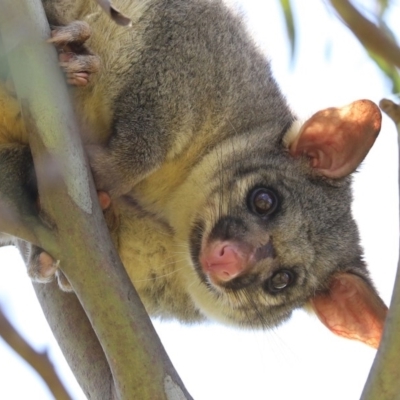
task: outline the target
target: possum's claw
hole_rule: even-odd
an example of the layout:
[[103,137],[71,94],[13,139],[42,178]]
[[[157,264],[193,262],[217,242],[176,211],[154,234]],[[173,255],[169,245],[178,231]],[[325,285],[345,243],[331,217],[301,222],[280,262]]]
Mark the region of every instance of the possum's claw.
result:
[[74,21],[65,26],[61,26],[53,27],[51,34],[51,38],[47,40],[50,43],[54,43],[59,49],[67,45],[75,46],[82,45],[87,41],[91,34],[90,26],[86,22],[82,21]]
[[79,55],[72,53],[60,53],[59,58],[59,64],[63,69],[66,74],[68,84],[75,86],[85,86],[88,84],[91,74],[98,71],[100,66],[100,62],[98,57],[93,55]]
[[62,290],[65,292],[72,292],[73,290],[73,289],[70,283],[67,278],[64,274],[60,269],[57,269],[56,274],[57,281],[60,288]]
[[98,56],[92,54],[85,44],[91,34],[90,26],[85,22],[81,21],[75,21],[65,26],[56,27],[51,31],[52,36],[47,42],[54,43],[59,53],[59,62],[65,73],[67,78],[67,83],[74,86],[86,86],[89,82],[91,74],[98,71],[100,67],[100,60]]

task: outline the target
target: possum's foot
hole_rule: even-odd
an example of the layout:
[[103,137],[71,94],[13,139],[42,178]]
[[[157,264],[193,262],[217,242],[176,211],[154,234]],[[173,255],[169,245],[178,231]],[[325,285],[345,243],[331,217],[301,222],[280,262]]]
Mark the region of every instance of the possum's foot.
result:
[[100,59],[89,50],[85,43],[91,35],[91,31],[89,26],[86,22],[80,21],[75,21],[65,26],[55,27],[52,31],[52,36],[48,41],[56,46],[59,53],[59,63],[65,72],[68,84],[75,86],[86,86],[89,82],[91,75],[99,70],[100,66]]
[[59,56],[59,64],[63,69],[66,75],[67,83],[73,86],[86,86],[89,82],[91,74],[98,71],[100,63],[98,57],[93,55],[79,55],[72,53],[61,53]]
[[28,270],[28,274],[31,278],[33,280],[38,282],[45,283],[52,281],[57,270],[59,265],[59,261],[50,256],[47,252],[40,248],[35,246],[32,249],[30,257],[30,264]]
[[31,251],[28,269],[28,274],[33,281],[41,283],[47,283],[53,281],[54,277],[56,277],[58,282],[59,287],[65,292],[69,292],[73,291],[72,287],[68,280],[59,268],[60,263],[59,260],[56,260],[49,254],[40,247],[32,246]]
[[55,260],[52,256],[42,249],[33,245],[31,252],[30,260],[28,268],[28,274],[33,281],[41,283],[47,283],[53,281],[54,277],[56,277],[58,282],[59,287],[65,292],[69,292],[73,291],[72,287],[68,280],[59,268],[60,263],[59,260]]
[[[41,248],[36,246],[32,246],[29,259],[28,274],[34,282],[47,283],[52,281],[56,277],[60,288],[66,292],[71,292],[73,289],[67,278],[60,269],[60,261],[54,259],[51,255]],[[112,230],[116,220],[109,195],[103,191],[98,191],[98,199],[108,225]]]
[[53,27],[51,34],[52,37],[47,42],[53,43],[60,48],[67,45],[71,45],[71,50],[74,46],[74,48],[79,50],[79,47],[84,45],[84,44],[89,38],[91,34],[90,26],[86,22],[82,21],[74,21],[65,26],[61,26]]

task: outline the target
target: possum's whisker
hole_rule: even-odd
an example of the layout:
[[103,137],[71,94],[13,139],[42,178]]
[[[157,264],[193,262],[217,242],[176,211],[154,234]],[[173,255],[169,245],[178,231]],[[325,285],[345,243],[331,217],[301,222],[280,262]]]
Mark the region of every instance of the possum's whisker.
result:
[[[229,195],[228,208],[228,213],[231,213],[233,201],[233,197],[234,195],[231,190],[228,191]],[[230,141],[233,155],[234,155],[233,158],[235,160],[235,164],[237,164],[236,160],[237,158],[236,156],[237,152],[235,146],[235,142],[236,141],[232,140]]]
[[[183,266],[167,273],[155,276],[157,277],[155,278],[148,278],[144,279],[132,280],[132,282],[133,284],[143,282],[152,281],[167,277],[173,275],[182,270],[186,268],[186,266]],[[170,265],[173,263],[168,263],[161,266],[159,267],[162,268],[166,266]]]
[[183,247],[187,249],[188,249],[188,244],[184,241],[179,240],[178,242],[178,240],[173,243],[173,247]]
[[[186,261],[186,253],[179,253],[185,255],[185,257],[183,258],[178,259],[174,259],[170,262],[165,263],[159,266],[162,268],[163,268],[170,265],[174,264],[178,264],[182,262]],[[184,266],[182,267],[178,268],[181,269],[185,268],[185,266]],[[174,257],[169,257],[172,258]]]
[[154,232],[156,232],[158,234],[166,237],[170,237],[170,233],[163,230],[155,229]]
[[231,126],[236,135],[238,135],[238,132],[231,121],[231,119],[227,117],[226,119],[227,121]]
[[233,294],[236,299],[236,304],[234,305],[234,309],[235,309],[239,312],[244,313],[245,318],[243,319],[247,322],[245,323],[241,322],[244,326],[245,324],[247,328],[255,329],[257,325],[258,324],[254,323],[252,318],[250,314],[250,310],[248,306],[242,307],[238,307],[238,305],[246,305],[250,299],[249,300],[249,296],[246,295],[246,290],[242,290],[240,291],[234,291]]
[[[188,246],[187,246],[183,244],[174,246],[177,250],[175,251],[183,251],[181,252],[187,254],[187,253],[189,250]],[[172,251],[174,251],[173,249]]]
[[188,292],[190,292],[190,288],[191,289],[197,284],[198,286],[198,282],[194,279],[188,284]]
[[[219,213],[217,217],[216,215],[215,221],[217,221],[218,217],[220,218],[223,214],[224,195],[223,186],[224,188],[224,177],[222,165],[222,151],[221,147],[217,147],[216,152],[217,159],[218,163],[218,168],[219,188],[219,192],[218,190],[219,198],[218,207]],[[218,152],[219,149],[219,154]]]
[[187,256],[187,251],[171,251],[170,253],[174,255],[183,255]]
[[[251,302],[251,298],[249,298],[248,294],[246,289],[234,292],[234,294],[240,306],[241,305],[246,305],[249,301],[250,300]],[[248,314],[250,313],[249,308],[247,306],[239,308],[241,309],[239,310],[244,313],[248,324],[252,327],[253,325],[251,316]],[[236,308],[238,308],[237,305]]]
[[254,321],[254,317],[250,315],[249,314],[248,309],[250,309],[250,308],[245,308],[248,320],[248,324],[254,328],[255,330],[260,322],[261,326],[265,329],[269,327],[268,326],[265,320],[265,318],[259,309],[259,304],[256,303],[254,296],[253,296],[249,293],[247,289],[245,289],[243,294],[245,298],[247,301],[251,306],[251,310],[257,315],[258,319],[258,322]]

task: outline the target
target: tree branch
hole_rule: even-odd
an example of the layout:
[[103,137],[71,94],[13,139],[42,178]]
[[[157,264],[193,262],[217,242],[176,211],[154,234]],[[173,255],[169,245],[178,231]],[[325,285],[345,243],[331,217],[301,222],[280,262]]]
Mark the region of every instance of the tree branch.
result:
[[[57,65],[56,51],[44,41],[49,37],[49,29],[39,0],[12,1],[7,0],[2,2],[2,11],[0,16],[1,32],[17,94],[23,106],[23,116],[31,132],[29,139],[37,175],[41,205],[49,219],[55,225],[54,234],[60,247],[51,254],[62,261],[62,269],[72,285],[102,346],[112,373],[118,399],[191,399],[173,367],[111,243],[107,227],[97,201],[97,196],[84,155],[72,109],[68,101],[68,93],[62,76]],[[65,317],[64,311],[61,307],[51,311]],[[108,392],[97,398],[108,398]],[[49,164],[52,173],[49,177]],[[84,377],[77,378],[81,382]]]
[[0,201],[0,232],[8,233],[10,235],[20,238],[29,242],[36,245],[39,245],[39,241],[33,231],[31,224],[27,224],[26,221],[22,221],[19,215],[14,212],[4,201]]
[[386,35],[374,24],[366,18],[347,0],[330,0],[331,5],[332,5],[344,22],[351,30],[361,43],[365,47],[374,53],[382,57],[390,63],[400,68],[400,49],[395,42]]
[[[392,400],[398,398],[400,391],[400,372],[399,368],[400,362],[400,261],[399,259],[394,289],[382,339],[381,343],[362,394],[361,400]],[[387,99],[383,99],[380,103],[381,108],[392,118],[396,125],[398,134],[398,138],[400,138],[400,106]],[[399,148],[399,168],[400,166],[400,146]],[[400,169],[399,171],[399,180],[400,178]],[[399,182],[399,191],[400,189],[400,180]]]
[[57,375],[55,370],[46,353],[40,353],[33,349],[28,343],[17,331],[4,314],[0,307],[0,335],[11,348],[36,370],[45,382],[56,399],[61,400],[71,400],[70,396]]

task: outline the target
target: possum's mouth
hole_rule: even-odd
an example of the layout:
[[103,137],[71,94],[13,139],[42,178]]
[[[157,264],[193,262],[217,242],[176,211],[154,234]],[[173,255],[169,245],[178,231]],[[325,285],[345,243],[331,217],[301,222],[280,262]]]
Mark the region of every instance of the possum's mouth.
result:
[[[202,265],[201,260],[201,256],[203,249],[204,245],[205,225],[204,221],[198,219],[193,225],[190,236],[189,241],[190,252],[193,265],[201,281],[210,289],[216,288],[214,284],[210,282],[210,278],[207,274]],[[220,236],[223,237],[226,233],[219,232],[218,224],[216,224],[210,233],[208,239],[215,240],[220,238]],[[223,287],[227,288],[238,289],[236,279],[232,279],[226,282],[218,282],[217,286]],[[249,280],[253,281],[252,277],[248,276],[246,281],[250,281]],[[247,282],[248,286],[249,282]]]
[[189,239],[189,243],[190,253],[193,265],[200,278],[203,283],[208,285],[208,281],[206,276],[203,271],[200,262],[200,256],[202,244],[202,240],[204,235],[205,228],[205,224],[202,220],[197,220],[193,225]]
[[200,280],[211,290],[215,290],[220,293],[221,288],[234,291],[243,289],[254,284],[259,280],[268,278],[278,266],[275,250],[270,237],[266,243],[254,245],[246,241],[244,237],[235,234],[230,230],[231,225],[245,229],[235,218],[226,217],[217,222],[209,234],[205,234],[206,229],[204,221],[199,219],[193,225],[189,240],[189,246],[193,266]]

